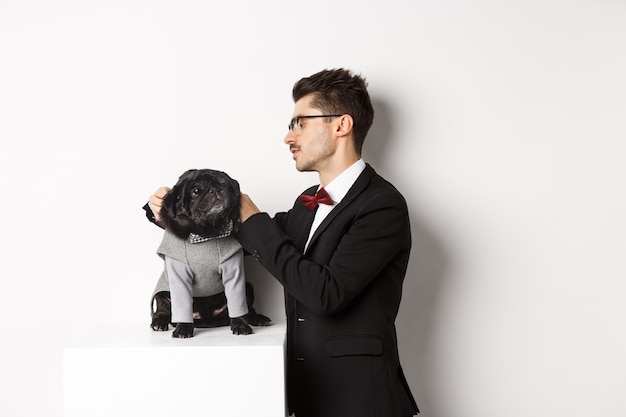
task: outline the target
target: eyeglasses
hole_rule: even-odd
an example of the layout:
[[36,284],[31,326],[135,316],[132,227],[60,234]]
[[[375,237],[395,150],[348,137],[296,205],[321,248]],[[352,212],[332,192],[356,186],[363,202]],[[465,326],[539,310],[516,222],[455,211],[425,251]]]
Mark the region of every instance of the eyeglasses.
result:
[[333,118],[343,116],[341,115],[311,115],[307,116],[297,116],[291,119],[290,123],[288,126],[289,130],[293,132],[297,136],[301,134],[303,126],[299,123],[301,119],[320,118]]

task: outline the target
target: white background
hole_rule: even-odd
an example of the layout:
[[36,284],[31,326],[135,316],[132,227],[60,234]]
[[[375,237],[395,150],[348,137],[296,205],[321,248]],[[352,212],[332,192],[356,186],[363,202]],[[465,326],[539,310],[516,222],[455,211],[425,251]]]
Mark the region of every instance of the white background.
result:
[[[626,197],[626,2],[618,0],[466,1],[202,1],[0,1],[0,123],[1,313],[0,406],[3,416],[62,416],[62,350],[68,339],[99,323],[149,325],[148,300],[162,266],[154,253],[161,233],[144,220],[141,207],[156,187],[173,184],[184,169],[204,167],[228,171],[269,214],[289,208],[299,192],[318,181],[315,174],[298,174],[283,139],[292,110],[291,87],[296,80],[325,68],[347,67],[367,77],[377,116],[366,144],[365,159],[404,193],[410,208],[414,245],[398,322],[401,359],[411,386],[425,417],[626,416],[626,304]],[[282,320],[282,290],[253,262],[248,272],[257,287],[259,311]]]

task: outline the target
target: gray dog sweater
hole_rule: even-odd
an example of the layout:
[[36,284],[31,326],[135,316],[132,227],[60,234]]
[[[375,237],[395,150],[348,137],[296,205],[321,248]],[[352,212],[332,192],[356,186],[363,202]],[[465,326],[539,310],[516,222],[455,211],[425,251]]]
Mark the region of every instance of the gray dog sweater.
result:
[[[181,300],[189,297],[189,292],[194,297],[212,296],[224,291],[227,299],[230,317],[239,317],[248,313],[245,290],[245,276],[243,264],[243,249],[237,240],[231,236],[209,239],[203,239],[199,241],[191,239],[184,240],[165,230],[162,242],[157,250],[157,254],[164,259],[166,266],[155,287],[154,294],[161,291],[170,291],[172,298],[172,322],[192,322],[191,317],[192,311],[185,312],[184,317],[174,317],[181,304],[190,305],[188,300]],[[171,279],[181,283],[186,289],[183,294],[177,293],[174,283]]]

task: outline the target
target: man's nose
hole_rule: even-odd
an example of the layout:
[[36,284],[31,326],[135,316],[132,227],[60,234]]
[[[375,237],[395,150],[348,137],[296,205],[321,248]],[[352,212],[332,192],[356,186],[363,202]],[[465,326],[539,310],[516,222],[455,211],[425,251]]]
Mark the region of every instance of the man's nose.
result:
[[289,130],[286,135],[284,139],[284,143],[290,145],[294,143],[295,143],[295,136],[291,130]]

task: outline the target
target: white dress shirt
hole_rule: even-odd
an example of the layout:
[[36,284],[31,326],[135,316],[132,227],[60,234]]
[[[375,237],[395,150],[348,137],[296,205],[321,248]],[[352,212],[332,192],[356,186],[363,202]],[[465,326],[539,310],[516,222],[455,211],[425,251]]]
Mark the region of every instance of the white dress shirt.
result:
[[366,166],[365,162],[361,159],[355,162],[355,163],[345,170],[338,176],[334,179],[324,188],[334,203],[334,205],[321,204],[318,206],[312,226],[310,230],[308,239],[305,246],[305,254],[311,239],[311,238],[319,226],[336,205],[340,203]]

